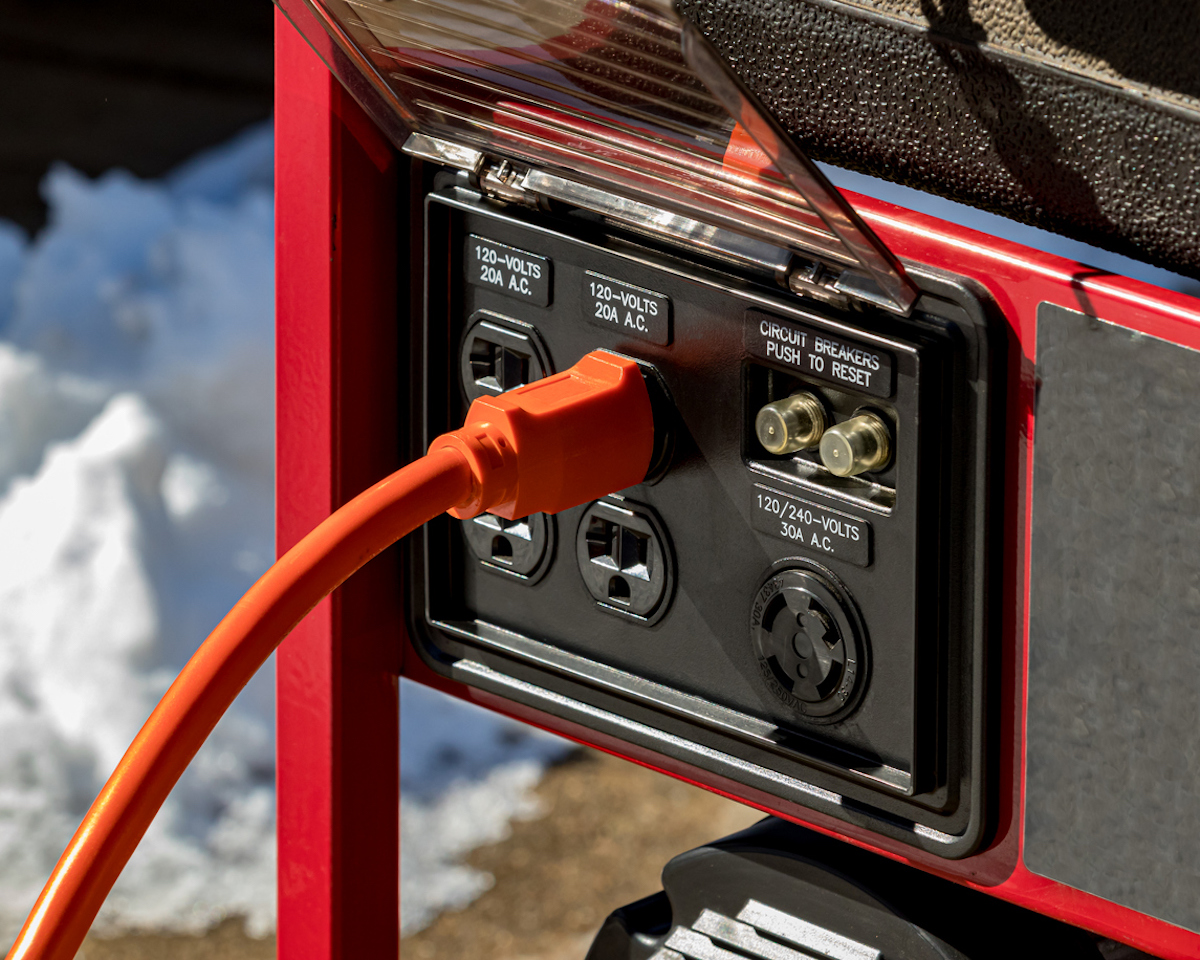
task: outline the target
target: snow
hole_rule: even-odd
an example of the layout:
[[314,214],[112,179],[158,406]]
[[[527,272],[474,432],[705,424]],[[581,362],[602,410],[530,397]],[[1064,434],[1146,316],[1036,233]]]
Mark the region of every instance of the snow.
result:
[[[169,682],[214,624],[270,562],[273,554],[273,274],[272,129],[266,124],[190,162],[162,180],[147,182],[117,170],[92,181],[63,165],[51,169],[43,185],[51,213],[47,227],[32,241],[11,224],[0,222],[0,735],[0,941],[14,935],[80,818]],[[96,922],[100,933],[147,929],[200,932],[226,916],[244,916],[251,934],[269,933],[275,920],[273,673],[269,665],[249,686],[194,761],[126,869]],[[474,846],[503,837],[510,817],[536,815],[531,789],[563,743],[421,687],[403,690],[404,929],[417,929],[447,906],[462,906],[491,883],[457,861]]]
[[[0,936],[14,933],[85,809],[174,675],[220,616],[272,560],[273,404],[273,214],[270,171],[273,132],[264,126],[161,182],[143,182],[117,170],[94,181],[60,165],[43,182],[50,213],[48,226],[31,242],[7,223],[0,228],[0,680]],[[255,680],[200,754],[130,863],[97,921],[101,932],[144,927],[199,931],[228,915],[244,915],[252,932],[267,933],[274,923],[273,751],[270,673]]]

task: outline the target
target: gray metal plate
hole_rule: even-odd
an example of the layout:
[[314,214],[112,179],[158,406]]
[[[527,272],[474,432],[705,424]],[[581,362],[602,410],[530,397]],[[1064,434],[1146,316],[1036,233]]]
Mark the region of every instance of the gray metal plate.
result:
[[1035,426],[1031,563],[1025,862],[1034,872],[1190,929],[1200,931],[1200,353],[1052,305],[1041,304],[1038,314],[1037,355],[1038,394]]

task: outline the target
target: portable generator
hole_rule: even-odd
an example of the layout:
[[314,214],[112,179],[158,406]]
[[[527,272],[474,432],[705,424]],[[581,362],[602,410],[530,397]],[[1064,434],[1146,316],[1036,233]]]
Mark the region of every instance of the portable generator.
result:
[[[1186,3],[1146,12],[1109,4],[921,0],[633,3],[601,0],[282,0],[279,40],[280,525],[285,543],[347,493],[421,451],[477,398],[536,381],[600,347],[643,364],[672,423],[645,483],[556,515],[433,521],[280,658],[281,956],[320,929],[339,928],[343,944],[392,943],[393,851],[368,841],[394,813],[393,696],[378,674],[389,669],[746,802],[779,819],[673,862],[663,895],[613,914],[590,957],[691,957],[1097,955],[1100,936],[1164,957],[1199,956],[1200,616],[1200,302],[830,186],[812,157],[912,185],[1186,273],[1200,269],[1196,30]],[[349,92],[331,83],[299,34]]]
[[[297,622],[278,659],[279,953],[289,958],[394,957],[398,948],[398,678],[400,674],[754,806],[771,817],[667,864],[662,893],[616,910],[596,936],[588,960],[894,960],[923,957],[1200,957],[1200,300],[834,187],[816,160],[893,180],[1193,276],[1200,274],[1200,67],[1194,6],[994,0],[277,0],[278,561],[210,636],[156,710],[79,829],[9,958],[68,958],[160,802],[238,689]],[[302,618],[354,570],[409,531],[413,534]]]

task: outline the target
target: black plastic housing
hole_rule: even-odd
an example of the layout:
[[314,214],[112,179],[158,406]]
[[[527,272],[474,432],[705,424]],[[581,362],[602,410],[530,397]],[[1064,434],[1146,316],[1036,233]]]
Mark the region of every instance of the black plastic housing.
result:
[[767,818],[749,829],[675,857],[663,868],[663,891],[616,911],[606,920],[587,955],[587,960],[651,960],[656,957],[742,957],[819,956],[858,960],[1003,960],[1022,955],[1069,960],[1098,960],[1109,955],[1085,932],[947,881],[911,869],[774,818]]
[[[484,200],[462,180],[443,175],[425,203],[425,310],[423,339],[414,344],[415,437],[420,443],[461,422],[467,401],[461,379],[463,330],[482,310],[535,329],[550,369],[564,370],[591,349],[604,348],[653,364],[675,406],[673,459],[661,478],[620,493],[653,512],[673,562],[671,593],[649,618],[613,616],[587,587],[573,549],[587,505],[557,515],[557,547],[534,581],[504,575],[467,550],[459,524],[442,517],[408,542],[409,629],[424,660],[448,676],[693,765],[781,802],[781,809],[810,808],[948,858],[976,850],[987,834],[985,749],[986,703],[988,432],[995,356],[983,303],[963,281],[910,266],[924,294],[906,320],[872,309],[839,311],[785,291],[771,279],[684,257],[583,215],[500,207]],[[779,571],[810,570],[847,608],[832,619],[859,632],[866,663],[843,708],[812,715],[773,689],[753,639],[756,598]],[[891,423],[896,453],[879,473],[840,480],[822,468],[813,451],[775,458],[756,446],[752,421],[760,404],[798,386],[819,393],[836,423],[869,408]],[[828,357],[875,356],[886,372],[863,390],[799,366],[762,344],[763,317],[824,340]],[[470,282],[471,244],[480,240],[528,261],[498,283]],[[522,295],[516,273],[549,270],[551,284]],[[799,543],[779,511],[797,510],[806,535]],[[607,301],[633,310],[613,320]]]

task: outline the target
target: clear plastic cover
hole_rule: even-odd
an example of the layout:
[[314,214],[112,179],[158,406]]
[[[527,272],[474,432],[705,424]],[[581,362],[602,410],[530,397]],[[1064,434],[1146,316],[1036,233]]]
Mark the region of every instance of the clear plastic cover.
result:
[[[355,71],[359,76],[343,78],[354,91],[365,75],[375,89],[367,107],[394,115],[379,118],[394,135],[402,128],[543,168],[565,177],[754,238],[814,255],[832,265],[870,268],[861,255],[776,168],[758,154],[754,141],[735,134],[735,119],[687,64],[682,43],[684,24],[669,6],[616,0],[278,0],[320,53],[330,36],[339,49],[325,60],[336,72]],[[328,38],[310,35],[314,21],[327,30]]]

